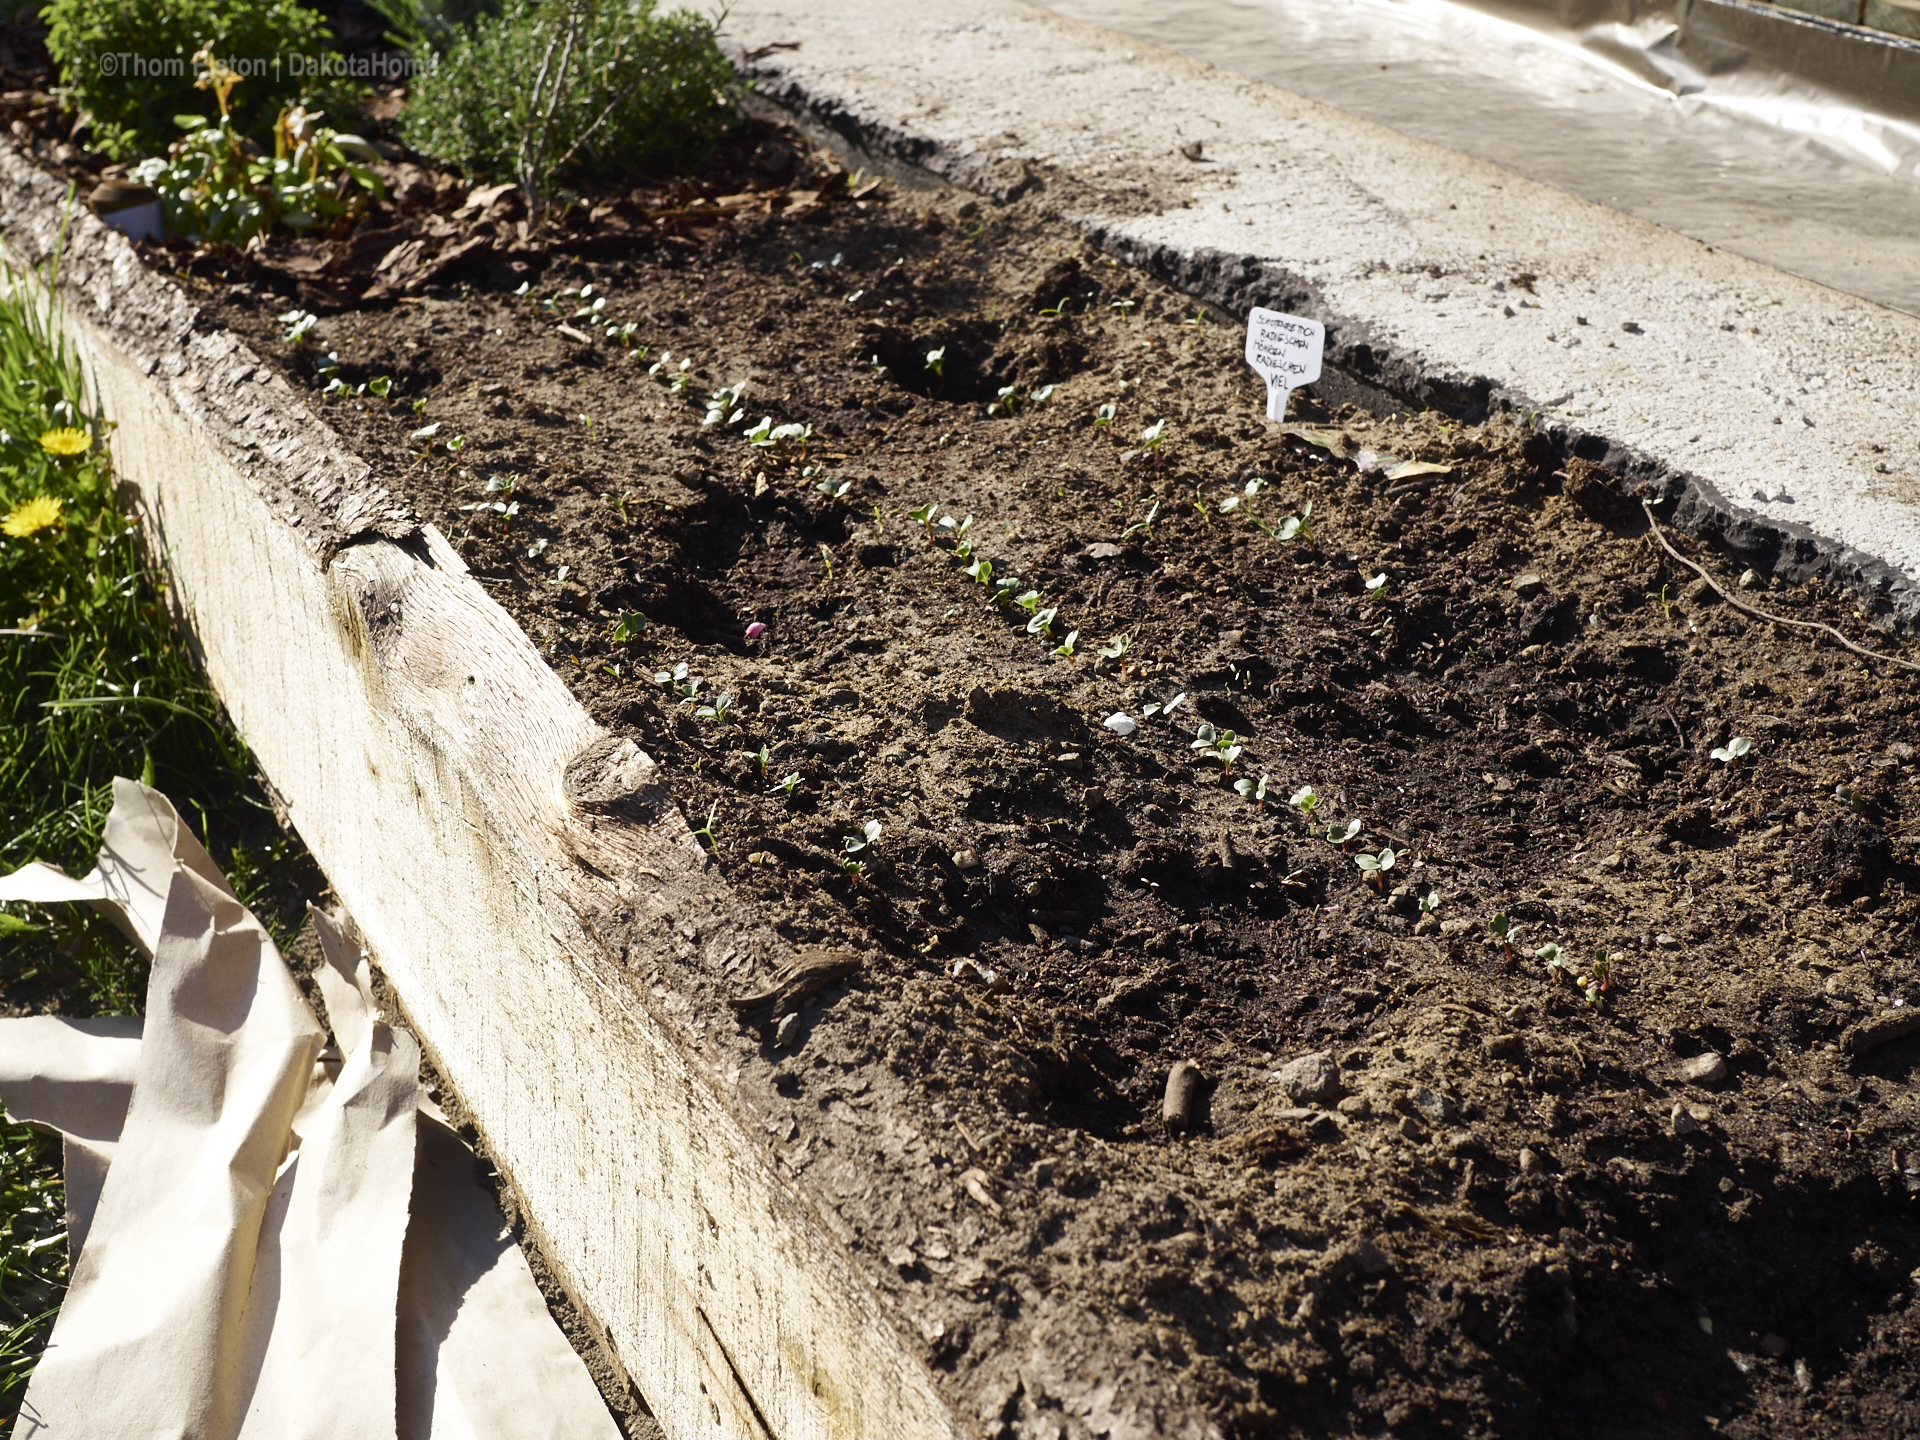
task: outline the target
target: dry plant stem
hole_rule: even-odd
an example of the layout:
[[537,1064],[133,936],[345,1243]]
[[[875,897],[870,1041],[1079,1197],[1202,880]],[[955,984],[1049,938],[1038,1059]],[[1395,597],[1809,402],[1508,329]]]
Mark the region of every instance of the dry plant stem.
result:
[[1794,620],[1767,612],[1739,600],[1714,579],[1704,568],[1680,554],[1667,540],[1648,502],[1643,499],[1642,504],[1654,537],[1669,556],[1695,572],[1727,603],[1737,610],[1768,622],[1800,630],[1823,632],[1851,651],[1871,660],[1879,661],[1910,670],[1920,671],[1920,663],[1870,650],[1852,641],[1832,626],[1819,622]]
[[[579,26],[581,5],[569,5],[565,34],[549,42],[534,87],[529,107],[530,114],[539,111],[543,95],[546,101],[545,112],[522,139],[519,161],[519,179],[527,199],[530,223],[537,226],[545,209],[544,159],[558,98],[564,87]],[[555,44],[562,46],[557,71],[552,70]]]

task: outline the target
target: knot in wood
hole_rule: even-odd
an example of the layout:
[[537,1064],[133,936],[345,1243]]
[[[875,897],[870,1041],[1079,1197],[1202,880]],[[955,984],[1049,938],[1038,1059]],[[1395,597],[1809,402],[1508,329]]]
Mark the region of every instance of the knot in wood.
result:
[[599,814],[612,814],[654,809],[649,792],[654,789],[655,762],[629,737],[607,735],[590,745],[567,764],[563,779],[563,792],[568,802],[580,809]]

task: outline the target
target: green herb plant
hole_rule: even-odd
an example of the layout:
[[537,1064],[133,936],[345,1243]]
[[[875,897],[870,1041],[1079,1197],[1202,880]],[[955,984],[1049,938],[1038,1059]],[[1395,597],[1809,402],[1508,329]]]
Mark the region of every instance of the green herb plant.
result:
[[653,0],[501,0],[497,5],[477,6],[468,24],[452,23],[433,0],[376,0],[376,5],[415,54],[434,60],[410,81],[402,134],[409,144],[478,178],[519,183],[533,224],[542,221],[565,182],[611,180],[648,166],[685,170],[703,163],[737,127],[741,82],[717,42],[717,21],[685,8],[660,15]]
[[133,169],[131,179],[152,187],[159,196],[170,233],[195,243],[242,243],[276,225],[302,232],[357,213],[384,196],[384,187],[369,165],[379,157],[367,141],[320,124],[323,114],[296,105],[282,112],[273,126],[274,153],[271,159],[261,156],[234,123],[230,96],[242,80],[211,51],[202,49],[192,58],[201,75],[196,83],[213,94],[219,116],[211,122],[187,115],[178,116],[189,132],[169,148],[168,156],[147,158]]

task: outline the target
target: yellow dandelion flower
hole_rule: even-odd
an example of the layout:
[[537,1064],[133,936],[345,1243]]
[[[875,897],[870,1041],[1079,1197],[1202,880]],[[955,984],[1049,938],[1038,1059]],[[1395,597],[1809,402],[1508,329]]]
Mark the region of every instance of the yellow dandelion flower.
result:
[[63,457],[73,457],[88,453],[92,444],[92,437],[87,431],[73,427],[57,427],[43,432],[39,438],[40,446],[48,453]]
[[62,518],[62,502],[57,498],[42,496],[26,501],[13,508],[0,523],[0,530],[10,537],[23,538],[60,523]]

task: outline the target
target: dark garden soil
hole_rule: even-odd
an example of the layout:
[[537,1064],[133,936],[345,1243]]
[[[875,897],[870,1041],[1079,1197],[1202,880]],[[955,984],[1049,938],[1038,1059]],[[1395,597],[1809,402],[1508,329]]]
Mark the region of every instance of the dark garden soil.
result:
[[[777,1034],[739,1034],[716,1000],[763,979],[661,967],[636,982],[693,996],[748,1060],[740,1101],[763,1112],[769,1144],[823,1205],[957,1405],[987,1435],[1898,1435],[1920,1428],[1914,1074],[1916,814],[1909,675],[1737,613],[1658,551],[1638,502],[1516,424],[1326,412],[1299,394],[1292,430],[1266,423],[1239,324],[1102,257],[1031,211],[844,177],[765,129],[711,178],[603,203],[550,245],[524,235],[511,193],[470,208],[429,174],[418,205],[330,241],[186,260],[211,323],[241,331],[459,551],[601,722],[641,741],[736,890],[794,944],[857,951],[864,966]],[[1044,635],[906,512],[927,503],[1055,617]],[[1844,594],[1755,577],[1741,594],[1768,609],[1870,635]],[[1190,1108],[1162,1116],[1175,1063],[1198,1067]],[[763,449],[743,437],[764,416],[812,437]],[[300,347],[278,317],[294,307],[327,311]],[[1203,722],[1242,748],[1231,764],[1194,744]],[[1386,845],[1396,858],[1376,888],[1356,862]],[[1287,800],[1303,785],[1320,797],[1311,826]],[[1753,748],[1731,764],[1708,754],[1739,735]],[[1362,823],[1344,850],[1327,824]]]

